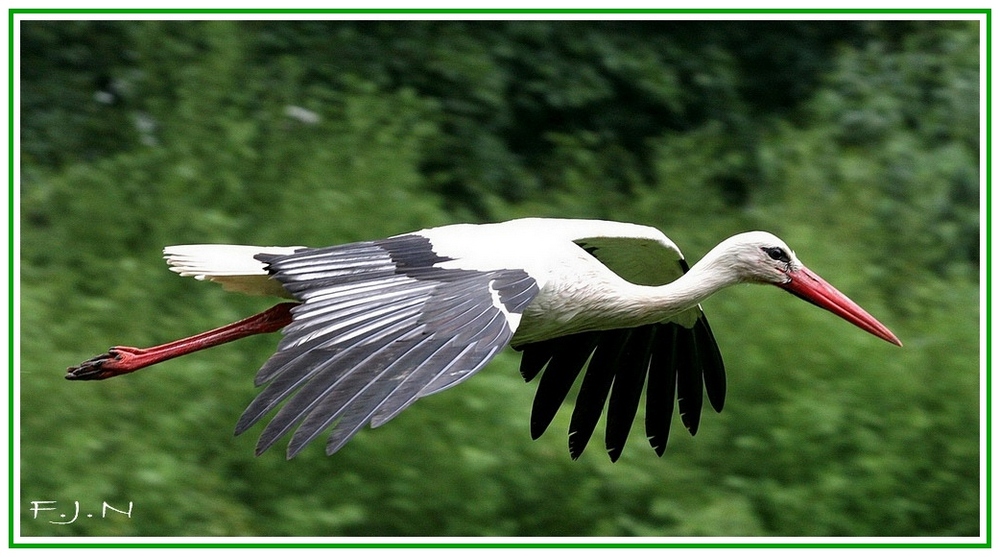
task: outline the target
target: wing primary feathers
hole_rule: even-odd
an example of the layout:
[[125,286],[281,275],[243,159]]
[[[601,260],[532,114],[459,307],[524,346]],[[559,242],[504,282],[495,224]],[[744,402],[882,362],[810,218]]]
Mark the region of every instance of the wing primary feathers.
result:
[[547,366],[541,376],[531,410],[530,431],[532,439],[538,439],[547,428],[566,398],[573,384],[597,345],[598,333],[580,333],[578,334],[551,340],[536,344],[529,344],[524,347],[525,358],[531,357],[541,359],[540,353],[548,359]]
[[519,368],[520,373],[525,382],[532,381],[551,359],[556,345],[560,339],[553,339],[514,347],[515,349],[523,352]]
[[650,357],[655,330],[654,324],[634,329],[623,346],[608,403],[605,442],[606,449],[612,461],[618,461],[626,442],[637,411],[649,367]]
[[653,345],[647,381],[645,426],[648,441],[658,456],[662,456],[667,446],[674,406],[677,373],[676,348],[678,328],[682,327],[674,322],[657,326],[656,340]]
[[298,390],[284,405],[265,427],[258,441],[257,454],[261,454],[283,435],[292,428],[331,392],[335,392],[337,387],[345,387],[344,383],[353,375],[355,382],[360,380],[360,374],[351,373],[362,369],[367,362],[375,358],[376,364],[387,365],[397,350],[410,346],[408,342],[391,342],[385,346],[373,345],[361,345],[352,350],[344,352],[339,358],[335,357],[328,360],[316,368],[310,381]]
[[610,390],[624,345],[631,333],[631,329],[618,329],[603,333],[606,337],[610,337],[608,342],[602,341],[597,347],[591,359],[584,377],[571,418],[569,438],[569,448],[572,459],[577,459],[585,449],[600,417]]
[[349,438],[365,423],[363,419],[370,411],[364,399],[365,394],[380,380],[384,383],[374,389],[376,393],[368,403],[376,406],[384,399],[377,396],[377,391],[383,389],[389,392],[405,379],[407,369],[423,364],[445,345],[446,341],[428,336],[401,343],[393,353],[393,361],[387,364],[384,359],[368,360],[355,368],[338,388],[329,390],[302,421],[300,426],[293,435],[288,447],[288,459],[293,457],[343,414],[354,418],[341,420],[331,434],[331,439],[337,439],[339,434]]
[[531,437],[538,439],[551,423],[581,371],[586,370],[571,419],[570,436],[570,454],[575,458],[582,454],[606,405],[607,419],[605,435],[605,446],[613,462],[621,456],[646,386],[645,425],[647,439],[657,455],[662,456],[667,446],[674,407],[678,408],[682,422],[692,435],[697,432],[705,393],[716,410],[720,407],[725,395],[725,378],[720,354],[703,315],[691,329],[673,321],[634,328],[576,334],[516,347],[523,352],[521,370],[527,380],[541,376],[531,411]]
[[677,403],[681,420],[692,436],[696,434],[699,426],[703,399],[703,378],[700,357],[692,330],[681,326],[678,330],[676,347],[677,357]]
[[701,360],[706,393],[713,409],[717,412],[723,411],[726,394],[726,380],[724,364],[720,350],[705,316],[701,315],[695,325],[693,331]]

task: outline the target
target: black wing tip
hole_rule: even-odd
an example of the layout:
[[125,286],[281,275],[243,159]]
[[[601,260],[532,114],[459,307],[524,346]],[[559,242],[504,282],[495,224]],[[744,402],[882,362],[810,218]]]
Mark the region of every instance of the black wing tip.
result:
[[530,435],[532,440],[538,440],[544,433],[547,429],[549,423],[545,423],[543,424],[534,420],[530,421]]
[[[585,450],[587,443],[580,445],[573,444],[572,437],[570,439],[569,448],[570,456],[573,461],[577,461],[581,457]],[[623,453],[624,446],[616,446],[614,447],[607,447],[606,451],[612,463],[616,463]],[[662,450],[657,453],[662,455]]]
[[[671,415],[677,409],[681,423],[691,436],[696,436],[700,428],[704,396],[717,414],[723,411],[726,393],[724,364],[706,318],[702,314],[692,328],[675,323],[661,324],[650,330],[649,345],[635,346],[641,352],[655,352],[645,367],[668,366],[662,371],[671,377],[669,381],[663,381],[649,369],[648,382],[657,377],[654,391],[669,398],[657,397],[667,408],[656,408],[654,420],[649,421],[651,385],[647,385],[647,440],[658,457],[662,457],[667,450]],[[616,400],[614,383],[620,379],[620,371],[610,374],[617,378],[610,386],[592,376],[592,384],[587,386],[587,373],[581,391],[588,386],[597,392],[596,396],[577,398],[568,441],[571,459],[576,460],[583,454],[596,425],[595,408],[613,410],[617,420],[609,425],[605,437],[605,447],[612,462],[617,462],[623,453],[632,419],[627,420],[627,425],[619,422],[628,416],[623,411],[630,408],[634,393],[622,391]],[[547,342],[524,346],[526,358],[522,358],[522,373],[527,369],[526,380],[541,375],[544,384],[555,359],[548,361],[553,355],[555,344]],[[540,414],[532,410],[531,439],[538,439],[551,423],[555,412]],[[653,338],[665,333],[670,331],[672,349],[665,352],[653,348]],[[593,361],[579,361],[576,367],[591,373],[595,365]],[[623,344],[629,344],[630,336],[619,340]],[[599,350],[591,356],[608,356]],[[535,407],[539,404],[540,393],[536,393]],[[620,356],[610,359],[619,364]],[[606,399],[610,389],[612,402]],[[593,344],[605,344],[594,339]],[[630,330],[634,337],[638,330]]]
[[[589,436],[583,436],[577,431],[570,431],[568,439],[568,446],[571,459],[575,461],[583,454],[589,441]],[[583,439],[578,442],[577,439]]]
[[655,435],[651,436],[647,436],[647,441],[652,449],[658,457],[662,457],[665,453],[668,445],[668,439],[666,436]]
[[681,420],[686,429],[692,437],[697,435],[700,424],[700,408],[699,411],[686,414],[681,414]]
[[707,396],[712,407],[717,413],[721,412],[724,406],[727,391],[725,365],[717,343],[706,316],[702,313],[696,322],[693,330],[694,340],[697,345],[697,349],[701,356],[701,364]]

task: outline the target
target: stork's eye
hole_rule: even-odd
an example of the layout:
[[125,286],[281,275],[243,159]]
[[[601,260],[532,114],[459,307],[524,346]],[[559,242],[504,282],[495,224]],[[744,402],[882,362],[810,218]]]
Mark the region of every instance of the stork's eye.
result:
[[789,263],[790,259],[789,255],[782,249],[777,247],[762,247],[761,249],[772,259],[785,263]]

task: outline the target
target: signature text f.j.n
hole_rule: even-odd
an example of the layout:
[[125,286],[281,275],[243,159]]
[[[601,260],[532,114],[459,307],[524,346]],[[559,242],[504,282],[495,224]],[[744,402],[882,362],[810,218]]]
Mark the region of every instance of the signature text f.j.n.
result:
[[[31,501],[30,511],[31,511],[34,519],[38,519],[41,512],[44,513],[43,518],[47,515],[51,516],[57,513],[60,520],[49,520],[48,523],[60,525],[71,524],[81,517],[81,505],[79,501],[74,501],[72,516],[68,513],[60,506],[58,506],[58,501]],[[129,501],[126,509],[115,507],[104,501],[100,507],[100,511],[99,518],[106,518],[110,512],[116,513],[131,518],[133,509],[133,502]],[[89,512],[82,515],[87,518],[94,518],[99,516],[93,512]]]

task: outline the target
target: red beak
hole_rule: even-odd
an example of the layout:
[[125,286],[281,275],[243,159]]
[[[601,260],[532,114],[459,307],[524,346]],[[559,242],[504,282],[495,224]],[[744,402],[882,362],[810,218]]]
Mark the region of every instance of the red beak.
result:
[[880,338],[898,346],[903,345],[894,334],[862,308],[820,277],[805,267],[801,267],[798,271],[788,272],[789,281],[778,286],[801,298],[835,314],[864,330]]

